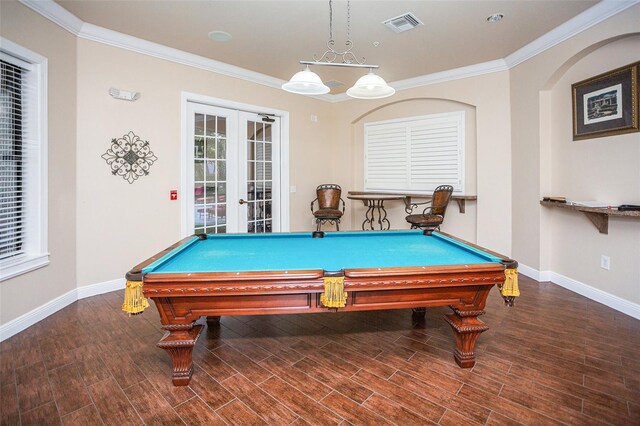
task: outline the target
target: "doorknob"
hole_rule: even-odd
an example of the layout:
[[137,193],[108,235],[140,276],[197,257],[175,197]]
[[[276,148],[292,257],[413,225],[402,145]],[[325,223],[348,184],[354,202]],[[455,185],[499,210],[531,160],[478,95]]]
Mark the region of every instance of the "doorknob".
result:
[[247,203],[248,202],[242,199],[240,199],[239,202],[240,205]]

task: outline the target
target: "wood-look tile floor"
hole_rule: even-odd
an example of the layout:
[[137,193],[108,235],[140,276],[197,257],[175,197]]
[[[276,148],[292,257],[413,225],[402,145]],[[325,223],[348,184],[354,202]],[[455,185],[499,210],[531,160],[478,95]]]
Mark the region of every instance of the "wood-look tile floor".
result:
[[411,310],[271,316],[223,317],[220,326],[205,330],[194,351],[195,372],[189,387],[172,387],[168,355],[154,345],[161,336],[157,311],[153,306],[142,315],[129,318],[120,311],[122,291],[81,300],[0,344],[1,425],[118,425],[167,424],[248,425],[362,424],[366,425],[567,424],[640,425],[640,322],[557,286],[521,277],[522,296],[514,308],[504,307],[496,289],[492,290],[484,319],[492,328],[480,336],[476,349],[477,363],[473,369],[458,369],[452,357],[453,335],[442,316],[449,308],[429,308],[423,321],[412,320]]

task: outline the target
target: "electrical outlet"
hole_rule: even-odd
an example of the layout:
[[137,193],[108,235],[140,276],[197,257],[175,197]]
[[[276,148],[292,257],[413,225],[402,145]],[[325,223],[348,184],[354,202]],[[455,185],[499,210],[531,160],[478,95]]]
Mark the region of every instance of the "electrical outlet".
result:
[[601,268],[605,269],[606,270],[610,270],[610,258],[609,256],[601,255],[601,265],[600,263]]

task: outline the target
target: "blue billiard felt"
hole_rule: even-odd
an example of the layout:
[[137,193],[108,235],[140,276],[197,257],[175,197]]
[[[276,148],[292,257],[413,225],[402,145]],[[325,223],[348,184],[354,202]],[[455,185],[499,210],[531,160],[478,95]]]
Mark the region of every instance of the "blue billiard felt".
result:
[[423,235],[421,230],[411,231],[356,232],[337,232],[326,233],[324,238],[312,238],[310,233],[236,234],[209,235],[206,240],[193,239],[170,252],[143,269],[143,273],[177,273],[314,270],[337,271],[345,269],[477,264],[501,262],[499,258],[435,232],[430,236]]

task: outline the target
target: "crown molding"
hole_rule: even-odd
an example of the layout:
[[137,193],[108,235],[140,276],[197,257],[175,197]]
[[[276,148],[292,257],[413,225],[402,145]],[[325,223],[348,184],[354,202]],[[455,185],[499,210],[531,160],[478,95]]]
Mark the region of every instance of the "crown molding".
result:
[[30,8],[39,14],[53,22],[78,37],[81,28],[84,22],[58,4],[52,0],[18,0],[24,5]]
[[[409,89],[451,81],[492,73],[509,70],[509,68],[504,60],[501,59],[473,65],[457,68],[435,73],[389,83],[389,85],[398,91]],[[342,94],[332,95],[330,101],[333,102],[340,102],[354,99],[343,93]]]
[[602,1],[523,47],[505,58],[505,61],[510,69],[536,56],[570,38],[631,7],[639,3],[640,0],[602,0]]
[[[84,22],[52,0],[18,0],[23,4],[78,37],[181,64],[244,80],[273,88],[280,89],[285,80],[263,74],[131,36]],[[604,0],[559,26],[503,59],[467,66],[389,83],[395,90],[403,90],[507,70],[524,62],[591,27],[639,3],[640,0]],[[353,99],[345,93],[334,95],[329,94],[311,97],[321,100],[334,103]]]
[[238,78],[270,87],[280,89],[284,81],[280,79],[232,65],[149,41],[114,31],[88,23],[84,23],[78,35],[81,38],[128,50],[188,66],[205,70],[232,77]]

